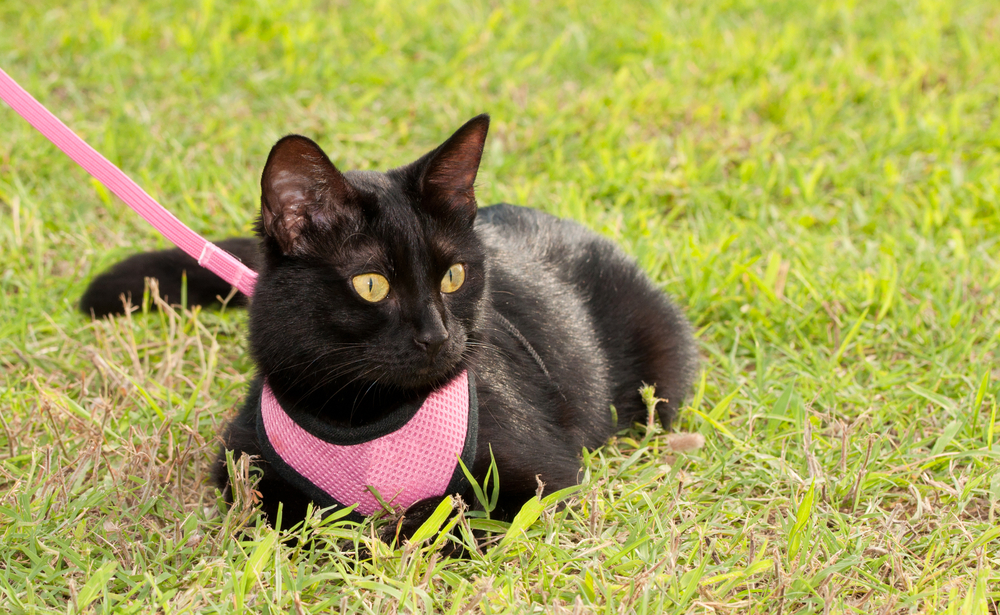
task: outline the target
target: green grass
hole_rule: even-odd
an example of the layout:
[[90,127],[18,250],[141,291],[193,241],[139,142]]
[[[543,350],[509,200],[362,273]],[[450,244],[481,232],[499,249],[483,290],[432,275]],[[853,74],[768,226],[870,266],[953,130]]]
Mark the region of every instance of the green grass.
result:
[[[707,437],[704,449],[675,455],[664,436],[635,429],[584,458],[584,486],[563,506],[533,504],[496,546],[457,561],[438,558],[433,543],[390,548],[372,539],[372,527],[317,520],[302,530],[313,548],[288,547],[242,503],[227,510],[205,480],[218,428],[232,414],[250,374],[241,313],[171,312],[91,324],[73,308],[89,277],[129,252],[166,243],[4,105],[0,114],[0,610],[16,613],[232,612],[655,613],[997,613],[1000,579],[997,400],[1000,317],[1000,6],[990,0],[865,2],[823,0],[516,3],[414,2],[34,2],[0,1],[0,66],[189,225],[213,238],[248,232],[257,208],[259,171],[275,138],[294,130],[317,139],[341,168],[385,168],[415,159],[476,113],[490,111],[494,122],[478,184],[482,203],[507,200],[574,217],[618,241],[682,304],[699,331],[704,369],[678,426]],[[461,542],[484,520],[462,517],[449,533]]]

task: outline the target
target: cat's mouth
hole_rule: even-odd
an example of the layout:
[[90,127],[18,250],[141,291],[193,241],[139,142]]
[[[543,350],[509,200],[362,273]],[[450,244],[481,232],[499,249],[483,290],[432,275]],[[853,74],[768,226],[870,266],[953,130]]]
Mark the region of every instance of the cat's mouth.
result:
[[439,386],[448,380],[461,370],[461,356],[460,345],[455,345],[448,348],[443,348],[435,356],[431,357],[425,354],[418,358],[414,357],[412,361],[405,365],[398,364],[387,366],[382,381],[387,380],[402,388],[409,389],[420,389]]

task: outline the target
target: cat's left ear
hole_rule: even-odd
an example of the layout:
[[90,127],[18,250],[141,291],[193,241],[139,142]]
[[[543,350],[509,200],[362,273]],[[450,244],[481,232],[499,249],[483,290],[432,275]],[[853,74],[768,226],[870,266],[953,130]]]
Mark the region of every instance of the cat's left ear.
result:
[[474,187],[488,131],[490,119],[487,114],[482,114],[471,119],[435,150],[424,157],[424,170],[420,181],[424,205],[431,213],[448,217],[458,216],[471,223],[475,219],[477,208]]

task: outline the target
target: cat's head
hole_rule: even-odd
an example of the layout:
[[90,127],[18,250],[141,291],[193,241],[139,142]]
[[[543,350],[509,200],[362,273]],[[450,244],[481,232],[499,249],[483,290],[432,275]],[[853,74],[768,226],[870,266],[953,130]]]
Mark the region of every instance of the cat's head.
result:
[[261,216],[258,224],[263,262],[251,308],[249,333],[252,355],[276,392],[295,397],[384,388],[415,392],[438,385],[462,369],[463,361],[480,325],[487,280],[483,247],[474,229],[477,208],[474,185],[488,128],[489,116],[481,115],[469,121],[440,146],[411,164],[386,172],[340,172],[316,143],[302,136],[286,136],[273,147],[263,171]]

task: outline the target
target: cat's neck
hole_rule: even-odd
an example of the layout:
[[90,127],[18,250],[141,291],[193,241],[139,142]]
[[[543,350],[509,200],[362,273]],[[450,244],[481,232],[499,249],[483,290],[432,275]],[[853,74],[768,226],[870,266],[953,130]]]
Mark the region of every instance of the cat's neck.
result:
[[285,379],[268,376],[268,382],[281,406],[293,417],[308,417],[339,427],[359,427],[379,421],[401,408],[409,407],[433,388],[406,391],[369,382],[343,382],[337,381],[318,384],[302,378],[299,382],[290,382]]

